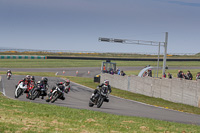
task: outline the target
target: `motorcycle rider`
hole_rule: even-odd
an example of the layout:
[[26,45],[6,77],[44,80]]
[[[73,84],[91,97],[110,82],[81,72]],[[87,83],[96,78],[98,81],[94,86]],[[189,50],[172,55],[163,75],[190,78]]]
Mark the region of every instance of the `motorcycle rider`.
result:
[[65,88],[65,92],[68,93],[70,90],[70,80],[68,78],[64,83]]
[[45,98],[43,97],[47,95],[47,91],[49,86],[48,83],[48,79],[46,77],[42,77],[41,81],[38,81],[37,84],[38,89],[41,89],[42,88],[46,90],[44,96],[43,95],[41,99],[43,99]]
[[26,84],[27,86],[27,88],[24,93],[27,93],[27,96],[26,97],[28,98],[29,89],[30,85],[30,76],[28,74],[26,77],[19,81],[17,85],[16,84],[16,89],[18,85],[22,82],[23,84],[23,88]]
[[28,88],[28,92],[29,92],[27,96],[27,98],[31,98],[32,92],[34,88],[35,84],[35,77],[34,76],[30,76],[30,87]]
[[[112,92],[111,87],[109,84],[109,80],[105,80],[103,81],[105,82],[100,85],[98,85],[97,89],[95,89],[93,94],[92,94],[90,99],[93,103],[94,101],[98,96],[99,93],[97,92],[101,92],[100,91],[103,87],[107,87],[108,91],[108,94],[110,94]],[[109,102],[109,100],[108,96],[107,96],[105,100],[105,102]]]
[[23,82],[23,86],[27,85],[28,86],[29,86],[30,80],[30,76],[28,74],[25,78],[21,78],[23,79],[19,81],[17,85],[17,86],[22,82]]
[[11,70],[8,70],[7,72],[7,76],[10,72],[11,76],[12,74]]
[[[60,82],[55,84],[57,85],[53,87],[48,95],[49,97],[49,99],[52,95],[52,93],[56,88],[57,87],[61,89],[63,91],[65,90],[65,85],[64,84],[66,83]],[[63,100],[65,100],[64,92],[63,95],[60,99]]]
[[35,85],[35,78],[36,77],[32,76],[31,75],[30,80],[31,85]]

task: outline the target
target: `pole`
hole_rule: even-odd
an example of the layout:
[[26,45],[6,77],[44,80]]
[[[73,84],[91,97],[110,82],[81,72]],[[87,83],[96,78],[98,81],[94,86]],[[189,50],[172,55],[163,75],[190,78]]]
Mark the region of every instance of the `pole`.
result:
[[167,50],[168,36],[168,32],[166,32],[165,37],[164,50],[163,64],[162,77],[163,77],[165,73],[166,63]]
[[158,73],[159,67],[159,63],[160,51],[160,42],[159,42],[158,55],[157,68],[157,79],[158,77]]

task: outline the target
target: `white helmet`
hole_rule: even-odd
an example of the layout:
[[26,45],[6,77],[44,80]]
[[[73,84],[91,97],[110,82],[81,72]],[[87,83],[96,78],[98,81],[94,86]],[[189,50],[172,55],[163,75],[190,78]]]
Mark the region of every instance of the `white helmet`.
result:
[[107,85],[109,85],[109,80],[104,80],[104,84]]

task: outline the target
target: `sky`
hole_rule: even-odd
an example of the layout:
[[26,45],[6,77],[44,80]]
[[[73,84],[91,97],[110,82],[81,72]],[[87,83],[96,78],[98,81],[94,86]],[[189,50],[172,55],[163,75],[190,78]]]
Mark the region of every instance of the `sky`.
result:
[[[200,0],[0,0],[0,47],[7,48],[32,49],[51,50],[89,51],[94,52],[144,53],[158,53],[158,46],[152,46],[103,42],[98,41],[99,36],[100,37],[135,40],[139,40],[163,42],[165,41],[165,33],[168,32],[168,41],[167,52],[175,54],[184,53],[200,53]],[[161,47],[161,53],[164,51],[163,47]]]

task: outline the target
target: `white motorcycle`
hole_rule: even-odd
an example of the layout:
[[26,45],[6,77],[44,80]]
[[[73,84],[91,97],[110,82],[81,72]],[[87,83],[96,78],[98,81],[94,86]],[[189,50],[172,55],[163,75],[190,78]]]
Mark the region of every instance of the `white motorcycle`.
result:
[[23,82],[20,83],[20,84],[16,86],[15,94],[15,98],[19,98],[27,89],[27,85],[23,85]]

